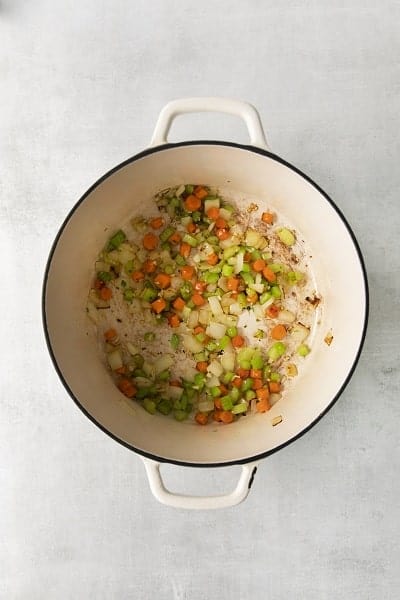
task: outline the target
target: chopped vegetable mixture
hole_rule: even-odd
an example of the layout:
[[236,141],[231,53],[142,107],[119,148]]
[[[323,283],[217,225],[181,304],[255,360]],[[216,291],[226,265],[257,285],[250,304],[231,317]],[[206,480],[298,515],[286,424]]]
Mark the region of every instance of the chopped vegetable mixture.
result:
[[293,298],[297,298],[307,279],[306,272],[296,270],[286,256],[297,242],[295,232],[288,228],[276,226],[276,216],[272,211],[251,217],[223,199],[218,192],[203,185],[182,185],[162,192],[156,196],[157,213],[150,218],[134,217],[128,226],[112,234],[96,263],[96,275],[90,290],[87,310],[91,319],[97,323],[108,365],[117,386],[126,397],[140,404],[150,414],[170,415],[180,422],[192,417],[199,426],[214,422],[228,424],[250,413],[265,413],[280,399],[286,380],[297,375],[295,360],[303,360],[311,352],[306,342],[310,328],[299,320]]

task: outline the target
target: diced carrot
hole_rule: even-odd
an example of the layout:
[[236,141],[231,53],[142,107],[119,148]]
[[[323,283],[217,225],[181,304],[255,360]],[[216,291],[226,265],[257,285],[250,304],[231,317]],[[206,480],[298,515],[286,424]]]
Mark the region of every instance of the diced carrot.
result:
[[261,379],[262,377],[262,370],[260,369],[251,369],[250,372],[250,377],[254,379]]
[[223,423],[228,424],[233,422],[234,418],[234,417],[231,411],[221,411],[220,415],[220,419]]
[[221,394],[222,395],[226,395],[228,392],[228,388],[223,384],[222,383],[219,387]]
[[164,222],[163,218],[161,217],[158,217],[151,219],[150,224],[151,227],[156,230],[161,228],[163,226]]
[[148,259],[149,260],[146,260],[143,266],[143,269],[145,273],[152,273],[156,271],[157,265],[156,261]]
[[206,373],[207,371],[208,363],[205,361],[204,361],[197,362],[196,367],[196,368],[199,372]]
[[169,385],[175,387],[182,387],[182,385],[180,381],[178,380],[173,380],[169,382]]
[[118,335],[115,329],[114,328],[110,328],[104,332],[104,336],[105,340],[109,342],[110,341],[118,337]]
[[97,278],[96,278],[94,282],[94,288],[98,290],[100,290],[105,285],[103,281]]
[[131,278],[136,282],[140,281],[144,279],[144,273],[141,271],[133,271],[131,274]]
[[194,193],[197,198],[201,199],[205,198],[208,194],[207,190],[204,187],[200,186],[196,186],[195,190],[194,188]]
[[189,233],[193,233],[195,232],[197,228],[194,222],[193,223],[192,221],[187,224],[186,229],[188,232]]
[[118,387],[123,394],[130,398],[134,397],[136,394],[136,388],[132,382],[127,378],[121,378],[118,382]]
[[173,314],[171,314],[168,318],[168,322],[171,327],[174,328],[178,327],[180,324],[180,320],[179,316],[175,313]]
[[217,254],[216,253],[212,253],[207,257],[206,262],[211,266],[213,266],[217,264],[219,259]]
[[218,217],[215,222],[215,224],[216,228],[221,229],[227,229],[228,227],[226,220],[221,217]]
[[123,366],[117,369],[115,369],[115,373],[122,375],[127,373],[127,368],[124,364]]
[[271,381],[268,383],[269,389],[269,391],[272,393],[279,393],[281,390],[281,386],[280,382]]
[[274,220],[274,214],[269,212],[263,212],[261,218],[262,222],[263,222],[267,224],[272,224]]
[[249,252],[245,252],[244,257],[244,262],[249,262],[251,259],[251,253]]
[[206,425],[208,421],[208,417],[207,413],[202,412],[198,412],[195,416],[195,421],[200,425]]
[[110,300],[113,294],[112,295],[112,290],[106,286],[105,286],[100,289],[99,293],[102,300],[106,301]]
[[193,294],[192,299],[193,302],[196,306],[200,306],[204,305],[206,301],[202,295],[198,293],[194,293],[196,294]]
[[171,282],[171,276],[166,273],[158,273],[154,280],[155,285],[161,289],[165,289],[169,287]]
[[276,274],[267,266],[265,266],[262,271],[263,275],[267,281],[272,283],[276,281]]
[[191,249],[191,247],[188,243],[184,242],[182,242],[180,246],[180,248],[179,252],[182,257],[187,258],[189,257]]
[[266,309],[265,314],[270,318],[275,318],[278,316],[279,312],[279,308],[277,305],[273,304]]
[[176,244],[180,243],[182,238],[180,234],[177,231],[172,234],[171,235],[168,239],[171,243]]
[[232,385],[235,387],[240,388],[242,385],[243,381],[240,377],[236,376],[232,381]]
[[218,219],[220,212],[219,208],[215,207],[211,207],[207,212],[207,216],[209,219],[214,221]]
[[245,378],[249,377],[250,371],[250,370],[242,368],[240,368],[240,367],[236,369],[236,373],[239,377],[244,378]]
[[262,387],[256,391],[256,394],[258,402],[257,401],[256,408],[257,412],[264,412],[268,411],[271,407],[269,401],[269,392],[268,388],[264,387]]
[[252,264],[252,269],[256,272],[262,272],[266,265],[265,261],[262,259],[256,259]]
[[236,348],[242,347],[244,344],[244,339],[241,335],[237,335],[232,338],[232,345]]
[[184,202],[185,209],[189,212],[193,212],[198,210],[201,206],[201,199],[194,195],[188,195]]
[[221,417],[222,410],[218,410],[214,411],[212,416],[215,421],[219,422],[221,421]]
[[192,279],[193,276],[195,271],[194,267],[190,265],[185,265],[187,266],[183,266],[181,270],[181,275],[184,280],[188,280]]
[[145,234],[142,241],[143,247],[147,250],[154,250],[158,245],[158,237],[153,233],[150,232]]
[[231,291],[237,291],[240,283],[239,278],[232,276],[227,279],[226,284],[227,289]]
[[166,301],[162,298],[158,298],[153,302],[152,301],[151,306],[154,312],[158,314],[162,312],[166,307]]
[[176,309],[174,310],[182,311],[185,306],[185,302],[181,297],[177,297],[173,302],[173,307]]
[[270,331],[271,337],[275,340],[281,340],[285,337],[287,332],[285,326],[282,324],[278,324],[272,328],[271,333]]
[[219,240],[222,241],[223,241],[229,238],[229,232],[227,229],[221,228],[216,231],[216,234]]
[[262,379],[255,378],[253,381],[253,387],[252,385],[253,390],[257,390],[263,387]]
[[205,291],[207,287],[207,283],[203,281],[196,281],[194,285],[194,289],[199,292],[201,292],[201,293]]
[[215,398],[214,401],[214,407],[219,410],[222,410],[222,406],[220,398]]
[[204,333],[205,332],[205,328],[199,325],[195,327],[193,331],[194,335],[196,335],[200,333]]

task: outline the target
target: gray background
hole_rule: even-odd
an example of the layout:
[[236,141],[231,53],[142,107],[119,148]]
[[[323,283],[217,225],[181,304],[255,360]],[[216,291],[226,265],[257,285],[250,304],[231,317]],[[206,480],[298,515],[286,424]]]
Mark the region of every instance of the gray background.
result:
[[[200,1],[0,0],[0,193],[1,308],[0,489],[0,598],[5,600],[168,599],[395,599],[399,592],[399,369],[399,196],[400,2],[380,1]],[[262,462],[248,501],[231,510],[193,513],[162,507],[151,496],[140,459],[107,437],[82,415],[61,387],[44,346],[40,312],[41,280],[49,248],[61,221],[80,195],[106,170],[147,146],[159,109],[171,98],[192,95],[223,95],[249,100],[259,109],[272,149],[313,177],[335,200],[354,228],[365,256],[371,288],[371,319],[365,349],[352,381],[331,412],[306,437]],[[233,117],[182,117],[174,126],[170,139],[209,137],[246,141],[245,127]],[[204,471],[166,467],[166,480],[175,490],[220,492],[232,487],[238,469]]]

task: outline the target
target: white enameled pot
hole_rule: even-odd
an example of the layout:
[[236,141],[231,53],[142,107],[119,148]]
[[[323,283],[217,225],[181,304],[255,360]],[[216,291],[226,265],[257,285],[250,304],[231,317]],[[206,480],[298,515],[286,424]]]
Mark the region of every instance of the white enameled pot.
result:
[[[43,292],[43,319],[48,348],[56,369],[69,394],[88,417],[114,439],[142,456],[153,494],[163,503],[184,508],[217,508],[237,504],[247,496],[258,461],[293,441],[312,427],[326,412],[340,395],[354,371],[365,336],[368,308],[367,282],[361,254],[351,229],[334,203],[310,178],[268,150],[259,116],[253,106],[239,101],[221,98],[189,98],[170,102],[161,112],[149,148],[122,163],[100,178],[79,200],[65,220],[52,246],[45,274]],[[100,358],[93,328],[87,317],[85,308],[96,256],[111,233],[133,214],[143,214],[155,193],[168,187],[190,182],[202,183],[218,187],[237,199],[250,198],[262,207],[276,210],[299,232],[310,253],[310,265],[318,294],[322,297],[317,325],[313,331],[312,351],[298,377],[282,399],[268,413],[247,416],[228,426],[219,425],[202,427],[190,422],[181,423],[160,415],[149,415],[146,411],[123,400]],[[217,467],[235,464],[243,465],[238,485],[231,494],[211,497],[194,497],[175,494],[164,487],[159,469],[162,462],[195,467]],[[170,125],[177,114],[212,111],[236,115],[244,120],[250,136],[250,145],[212,141],[166,142]],[[273,428],[270,421],[277,415],[282,415],[282,422]],[[328,332],[332,332],[333,340],[330,346],[324,340]]]

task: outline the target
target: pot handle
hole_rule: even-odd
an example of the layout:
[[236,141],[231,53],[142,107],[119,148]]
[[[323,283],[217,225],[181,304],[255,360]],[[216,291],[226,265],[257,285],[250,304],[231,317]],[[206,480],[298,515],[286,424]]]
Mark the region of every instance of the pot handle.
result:
[[269,149],[264,133],[260,117],[257,111],[251,104],[238,100],[220,97],[194,97],[173,100],[164,106],[159,115],[151,141],[149,146],[157,146],[167,143],[167,137],[172,123],[176,116],[187,113],[204,112],[216,112],[232,114],[241,118],[246,124],[249,134],[251,145],[266,149]]
[[237,485],[231,493],[225,495],[211,496],[192,496],[173,493],[166,488],[163,482],[160,471],[160,463],[150,459],[142,457],[148,478],[151,490],[155,498],[163,504],[177,508],[204,510],[205,509],[227,508],[238,504],[245,500],[250,490],[257,468],[258,462],[253,462],[242,465],[242,470]]

